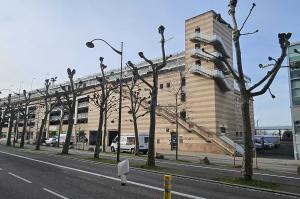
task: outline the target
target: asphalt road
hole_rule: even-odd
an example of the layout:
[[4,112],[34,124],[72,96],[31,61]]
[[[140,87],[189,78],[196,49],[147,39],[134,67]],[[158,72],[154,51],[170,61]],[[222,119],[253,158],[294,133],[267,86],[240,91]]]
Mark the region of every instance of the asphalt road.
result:
[[[80,198],[84,199],[95,198],[137,198],[141,199],[154,198],[163,198],[163,175],[154,173],[137,170],[131,170],[127,177],[128,181],[127,186],[122,187],[116,173],[116,166],[72,158],[67,158],[63,156],[58,156],[54,158],[41,153],[26,153],[26,151],[12,150],[5,147],[0,147],[0,198],[7,199],[13,199],[26,198],[30,199],[41,198]],[[172,198],[229,198],[233,199],[238,198],[287,198],[287,196],[270,193],[252,190],[196,180],[174,177],[172,180]]]

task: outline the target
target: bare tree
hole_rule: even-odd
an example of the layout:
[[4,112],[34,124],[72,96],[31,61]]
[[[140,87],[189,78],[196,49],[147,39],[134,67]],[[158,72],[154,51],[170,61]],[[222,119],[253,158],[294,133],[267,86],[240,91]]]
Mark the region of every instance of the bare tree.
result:
[[[45,128],[47,120],[49,113],[53,110],[54,106],[50,106],[49,103],[51,95],[49,91],[50,91],[50,89],[51,83],[49,79],[46,79],[44,85],[45,85],[45,89],[44,90],[40,90],[38,89],[37,91],[42,97],[44,101],[44,108],[45,108],[44,112],[44,116],[42,119],[38,134],[36,144],[35,150],[40,150],[40,146],[42,143],[42,138],[43,132]],[[55,79],[56,82],[56,78],[53,79],[53,80]]]
[[107,123],[109,118],[111,117],[112,113],[117,111],[118,110],[117,107],[119,100],[115,96],[111,95],[117,91],[113,89],[111,89],[111,84],[110,86],[106,85],[106,93],[108,97],[108,98],[105,103],[104,114],[104,126],[103,131],[104,133],[103,138],[104,136],[103,143],[103,152],[106,152],[106,145],[107,127]]
[[63,154],[68,154],[69,150],[70,141],[71,139],[74,122],[74,118],[76,105],[76,101],[77,97],[81,95],[83,91],[82,86],[83,88],[83,83],[84,82],[80,81],[77,83],[74,82],[74,76],[76,72],[74,68],[72,71],[69,67],[67,70],[68,77],[70,81],[70,83],[68,86],[64,86],[60,85],[61,90],[63,91],[61,92],[56,91],[56,99],[59,104],[65,109],[63,110],[67,110],[69,115],[68,118],[68,125],[66,138],[63,146],[62,153]]
[[105,117],[104,115],[105,111],[106,104],[109,97],[108,93],[112,93],[110,92],[118,87],[115,85],[107,87],[108,81],[105,72],[105,68],[106,70],[107,66],[103,64],[104,57],[101,57],[99,58],[100,62],[101,77],[97,77],[97,79],[100,84],[100,90],[99,92],[95,92],[92,98],[91,99],[95,106],[99,108],[99,119],[97,135],[96,140],[96,145],[94,153],[94,158],[99,158],[100,150],[100,146],[102,145],[103,133],[103,125]]
[[3,126],[7,121],[8,123],[9,117],[9,116],[11,105],[11,94],[9,94],[7,100],[8,101],[3,103],[3,104],[5,107],[3,111],[1,107],[0,111],[0,137],[1,137]]
[[23,90],[24,101],[24,105],[20,108],[20,113],[23,119],[23,125],[21,137],[20,148],[24,148],[25,140],[25,134],[27,130],[27,123],[28,117],[31,113],[29,109],[28,108],[29,105],[31,101],[31,93],[30,93],[25,90]]
[[[203,51],[217,59],[221,60],[225,65],[227,69],[239,86],[242,103],[242,117],[243,121],[244,141],[244,148],[245,148],[243,169],[242,170],[243,176],[245,180],[251,180],[253,173],[253,150],[252,131],[249,104],[251,99],[256,96],[263,95],[270,87],[278,72],[279,71],[284,60],[287,55],[287,49],[290,44],[289,40],[291,36],[291,33],[279,33],[278,36],[281,52],[277,59],[271,58],[273,57],[268,57],[268,60],[274,63],[267,65],[272,67],[263,78],[256,83],[252,86],[248,88],[245,80],[245,76],[242,61],[242,52],[240,42],[241,37],[257,33],[258,29],[253,32],[245,33],[241,33],[252,12],[256,4],[253,4],[246,18],[240,28],[236,18],[236,7],[239,0],[229,0],[229,10],[228,12],[232,19],[233,24],[232,31],[232,38],[235,50],[235,54],[237,66],[237,72],[229,62],[225,55],[220,56],[216,57],[216,56],[202,49]],[[224,21],[219,18],[220,23],[224,23]]]
[[178,145],[179,137],[178,133],[179,135],[178,128],[179,124],[178,120],[179,114],[178,110],[182,104],[178,102],[183,100],[182,99],[184,98],[183,94],[183,81],[182,81],[184,73],[184,68],[180,68],[179,71],[180,78],[179,82],[177,81],[170,81],[170,88],[166,90],[166,91],[170,93],[175,100],[175,103],[169,104],[165,107],[173,109],[175,109],[175,115],[176,133],[176,150],[175,154],[176,160],[178,160],[178,156],[179,144]]
[[[128,113],[132,115],[132,120],[134,128],[135,138],[135,155],[139,155],[139,138],[138,123],[138,119],[148,114],[149,110],[147,106],[146,108],[145,105],[148,101],[146,100],[150,98],[150,96],[146,97],[142,97],[141,94],[141,86],[139,85],[143,82],[137,83],[137,79],[134,75],[131,80],[132,81],[126,81],[126,83],[125,84],[129,92],[129,94],[130,106],[123,106],[129,109]],[[141,107],[147,109],[143,112],[140,111]],[[150,94],[151,96],[151,92],[150,90]]]
[[155,63],[144,56],[143,52],[139,52],[138,54],[143,60],[149,64],[150,64],[152,71],[151,70],[152,76],[152,83],[150,83],[143,77],[139,74],[138,69],[130,60],[127,64],[131,69],[132,67],[133,75],[142,81],[151,91],[150,117],[149,138],[149,145],[148,156],[147,165],[151,166],[155,166],[155,139],[156,117],[157,98],[158,94],[158,75],[160,70],[164,68],[167,64],[167,61],[169,57],[166,56],[165,51],[165,42],[164,33],[165,27],[161,25],[158,29],[159,34],[161,35],[161,39],[160,44],[161,42],[162,58],[162,62],[158,63]]

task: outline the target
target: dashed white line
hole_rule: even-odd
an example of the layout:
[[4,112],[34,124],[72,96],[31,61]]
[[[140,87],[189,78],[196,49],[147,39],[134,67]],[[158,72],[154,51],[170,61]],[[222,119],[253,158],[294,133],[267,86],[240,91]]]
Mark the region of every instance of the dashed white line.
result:
[[43,190],[56,196],[64,199],[70,199],[62,195],[50,190],[46,188],[43,188]]
[[[116,181],[118,181],[119,183],[120,179],[118,178],[109,176],[92,172],[87,171],[70,167],[57,164],[40,160],[31,158],[24,156],[19,155],[1,151],[0,152],[1,153],[17,157],[29,160],[36,162],[53,166],[65,169],[79,172],[104,178]],[[153,190],[164,191],[162,188],[149,185],[132,181],[127,181],[127,184],[130,184],[142,187],[148,188]],[[182,192],[172,191],[172,194],[175,195],[183,196],[184,197],[194,199],[205,199],[205,198],[192,195],[183,193]]]
[[32,183],[32,182],[28,180],[17,175],[10,172],[8,172],[8,174],[13,176],[19,179],[25,181],[23,182],[31,183]]

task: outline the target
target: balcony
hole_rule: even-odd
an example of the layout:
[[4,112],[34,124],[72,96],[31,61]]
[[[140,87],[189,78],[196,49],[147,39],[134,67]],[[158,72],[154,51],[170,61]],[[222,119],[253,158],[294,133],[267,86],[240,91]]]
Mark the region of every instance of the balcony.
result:
[[77,119],[84,119],[88,118],[88,113],[79,113],[81,114],[77,114]]
[[209,35],[197,32],[195,32],[191,34],[191,39],[189,40],[195,43],[202,42],[206,44],[210,44],[214,46],[216,50],[220,51],[227,59],[229,56],[226,49],[222,39],[221,37],[215,34]]
[[226,76],[224,75],[222,71],[215,69],[208,69],[199,65],[193,65],[191,68],[191,72],[194,73],[199,74],[201,75],[209,78],[213,78],[216,82],[220,89],[225,92],[233,90],[233,86],[232,85],[228,80]]
[[82,102],[78,103],[78,108],[87,108],[89,106],[89,102]]
[[60,120],[60,116],[50,116],[50,121],[56,121]]
[[[219,68],[220,66],[220,69],[226,69],[226,67],[223,62],[216,58],[217,57],[221,57],[222,55],[222,54],[216,51],[214,52],[210,52],[210,54],[208,54],[202,51],[202,49],[192,49],[191,52],[191,57],[194,58],[203,60],[207,61],[211,61],[215,63]],[[213,55],[210,55],[211,54]]]

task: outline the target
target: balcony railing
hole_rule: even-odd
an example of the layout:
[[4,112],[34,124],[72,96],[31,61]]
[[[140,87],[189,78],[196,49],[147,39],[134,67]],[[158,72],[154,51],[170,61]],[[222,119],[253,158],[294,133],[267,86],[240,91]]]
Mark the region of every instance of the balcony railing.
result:
[[82,102],[78,103],[78,108],[84,108],[89,106],[89,102]]
[[226,92],[227,91],[233,90],[233,86],[231,84],[227,79],[225,75],[224,75],[222,71],[215,69],[208,69],[199,65],[193,65],[191,68],[191,72],[193,73],[197,73],[204,76],[209,77],[210,77],[216,80],[216,82],[222,90]]
[[79,113],[81,114],[77,114],[77,119],[83,119],[88,118],[88,113]]
[[60,120],[60,116],[50,116],[50,121],[55,121]]
[[226,51],[225,45],[222,38],[219,36],[215,34],[209,35],[201,33],[195,32],[191,34],[191,39],[189,39],[193,42],[202,42],[214,45],[215,48],[223,54],[223,56],[228,56],[227,49]]
[[191,57],[198,59],[201,59],[207,61],[211,61],[217,65],[220,69],[225,69],[226,67],[222,61],[217,58],[222,56],[222,54],[216,51],[212,52],[208,52],[211,54],[208,54],[202,51],[202,49],[199,49],[195,48],[197,49],[192,49],[191,52]]

